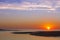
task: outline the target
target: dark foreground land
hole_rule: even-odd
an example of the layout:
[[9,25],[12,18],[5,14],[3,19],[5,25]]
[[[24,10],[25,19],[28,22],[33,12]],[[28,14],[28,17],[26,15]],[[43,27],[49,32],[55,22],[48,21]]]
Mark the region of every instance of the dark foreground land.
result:
[[11,32],[14,34],[28,34],[37,36],[41,36],[52,37],[60,37],[60,31],[37,31],[35,32]]

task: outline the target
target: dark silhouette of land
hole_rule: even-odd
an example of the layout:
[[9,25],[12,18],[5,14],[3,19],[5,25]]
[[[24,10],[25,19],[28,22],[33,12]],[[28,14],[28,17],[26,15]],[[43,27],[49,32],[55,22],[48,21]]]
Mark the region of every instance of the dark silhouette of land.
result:
[[0,29],[0,31],[6,31],[4,29]]
[[0,29],[0,31],[21,31],[19,30],[12,30]]
[[31,35],[40,36],[52,37],[60,37],[60,31],[37,31],[39,32],[35,32],[31,33]]
[[11,32],[14,34],[28,34],[36,36],[41,36],[52,37],[60,37],[60,31],[37,31],[35,32]]
[[33,32],[11,32],[14,34],[31,34]]

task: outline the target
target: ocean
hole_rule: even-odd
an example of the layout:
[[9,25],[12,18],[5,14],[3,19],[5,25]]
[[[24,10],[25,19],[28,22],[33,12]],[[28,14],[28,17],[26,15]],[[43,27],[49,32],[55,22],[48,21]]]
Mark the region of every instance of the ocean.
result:
[[15,31],[0,31],[0,40],[60,40],[60,37],[49,37],[41,36],[37,36],[26,34],[13,34],[11,33]]

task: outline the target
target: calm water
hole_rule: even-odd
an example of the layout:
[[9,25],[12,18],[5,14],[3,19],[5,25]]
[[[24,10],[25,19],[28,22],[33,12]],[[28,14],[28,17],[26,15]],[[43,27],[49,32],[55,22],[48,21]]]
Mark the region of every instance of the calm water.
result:
[[27,34],[14,34],[10,33],[13,31],[4,31],[2,32],[1,30],[0,35],[0,40],[60,40],[60,37],[47,37],[39,36],[35,36]]

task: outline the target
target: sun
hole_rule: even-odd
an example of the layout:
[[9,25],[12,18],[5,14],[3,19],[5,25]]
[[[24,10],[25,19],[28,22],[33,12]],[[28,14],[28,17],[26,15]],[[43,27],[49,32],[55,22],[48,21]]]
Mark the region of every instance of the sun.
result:
[[42,24],[42,29],[45,30],[50,31],[55,29],[55,27],[56,29],[55,24],[51,23],[46,23]]
[[52,28],[49,26],[47,26],[46,29],[49,30]]
[[52,25],[50,24],[45,24],[44,27],[46,30],[51,30],[52,29]]

